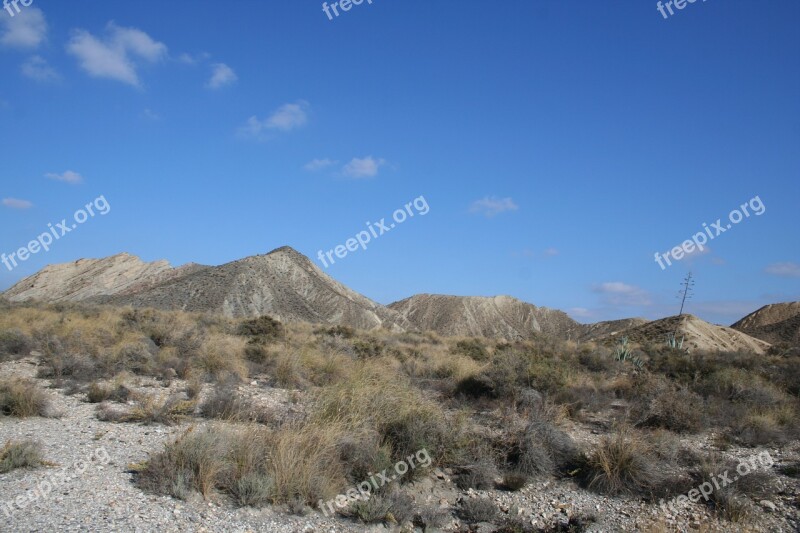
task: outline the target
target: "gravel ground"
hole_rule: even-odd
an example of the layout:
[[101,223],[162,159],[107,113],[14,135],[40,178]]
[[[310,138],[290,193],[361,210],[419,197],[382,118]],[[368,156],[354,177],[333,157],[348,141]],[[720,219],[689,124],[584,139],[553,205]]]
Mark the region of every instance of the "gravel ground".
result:
[[[189,531],[228,532],[271,531],[280,533],[364,531],[363,527],[324,518],[320,513],[299,517],[269,509],[238,509],[200,500],[185,502],[168,497],[145,494],[131,483],[128,465],[146,460],[149,452],[156,451],[183,432],[189,425],[169,427],[101,422],[95,418],[95,406],[81,401],[80,396],[66,396],[57,389],[45,389],[61,417],[19,419],[0,417],[0,441],[31,439],[43,443],[45,459],[57,465],[42,468],[16,470],[0,476],[0,506],[8,512],[10,503],[21,498],[24,509],[12,504],[12,517],[0,510],[0,531],[30,532],[49,531],[104,531],[167,532]],[[36,368],[30,359],[0,364],[0,376],[33,377]],[[60,480],[45,498],[32,496],[39,485],[55,476]],[[47,380],[38,380],[43,387]]]
[[[0,444],[10,440],[31,439],[42,443],[46,460],[55,464],[41,468],[16,470],[0,476],[0,531],[31,532],[37,531],[232,532],[267,531],[280,533],[386,531],[383,526],[366,526],[312,512],[304,516],[291,515],[280,508],[236,509],[225,501],[204,501],[199,497],[188,502],[144,493],[132,485],[129,464],[142,462],[188,428],[189,423],[172,427],[102,422],[95,418],[95,405],[82,402],[82,395],[66,396],[62,390],[49,388],[48,380],[36,380],[51,398],[59,417],[19,419],[0,417]],[[675,513],[666,513],[657,506],[634,498],[608,498],[582,490],[567,479],[536,481],[517,492],[458,490],[450,478],[451,472],[437,469],[408,488],[415,500],[453,509],[461,498],[490,497],[507,516],[519,516],[529,524],[541,527],[567,521],[571,517],[593,515],[597,520],[588,530],[594,532],[631,531],[741,531],[788,532],[799,531],[798,481],[781,475],[775,495],[766,503],[758,502],[753,519],[738,525],[718,521],[705,506],[694,504]],[[249,384],[244,392],[280,410],[292,409],[288,391]],[[0,376],[34,377],[36,361],[28,359],[0,364]],[[769,450],[777,465],[799,461],[798,443],[780,450]],[[576,428],[575,437],[588,445],[598,436]],[[754,454],[755,450],[733,450],[731,455],[743,458]],[[445,531],[456,531],[461,526],[455,518]],[[55,486],[45,495],[40,492],[48,481]],[[475,531],[490,532],[493,528],[485,523]],[[708,446],[698,439],[697,448]]]

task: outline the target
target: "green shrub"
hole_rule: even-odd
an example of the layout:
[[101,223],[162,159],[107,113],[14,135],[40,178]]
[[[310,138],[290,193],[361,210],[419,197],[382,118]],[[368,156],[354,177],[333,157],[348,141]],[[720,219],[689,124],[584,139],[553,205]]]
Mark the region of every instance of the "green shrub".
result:
[[269,340],[275,340],[282,339],[285,335],[285,330],[283,324],[267,315],[262,315],[260,317],[242,322],[237,329],[238,335],[260,337]]
[[485,361],[489,359],[489,354],[484,344],[478,339],[469,339],[458,341],[455,346],[451,349],[451,353],[463,355],[471,358],[477,361]]

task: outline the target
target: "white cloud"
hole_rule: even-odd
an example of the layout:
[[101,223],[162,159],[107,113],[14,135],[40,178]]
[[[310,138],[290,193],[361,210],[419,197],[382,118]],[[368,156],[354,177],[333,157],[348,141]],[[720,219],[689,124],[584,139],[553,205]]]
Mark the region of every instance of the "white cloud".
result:
[[47,178],[68,183],[73,185],[83,183],[83,177],[79,174],[72,171],[68,170],[61,174],[54,173],[50,173],[44,174]]
[[342,168],[342,172],[344,176],[356,179],[375,177],[378,173],[381,166],[387,162],[383,159],[376,159],[371,156],[368,156],[364,158],[354,158]]
[[33,206],[32,202],[25,200],[18,199],[12,198],[5,198],[2,200],[2,204],[7,207],[15,209],[27,209]]
[[30,58],[22,65],[21,70],[23,75],[40,82],[51,82],[56,81],[60,78],[57,72],[51,67],[49,65],[45,59],[40,56],[36,55]]
[[192,55],[188,53],[183,53],[178,56],[178,61],[187,65],[195,65],[211,57],[207,52],[204,52],[196,55]]
[[314,159],[302,167],[307,171],[313,172],[321,170],[337,164],[338,162],[328,158],[323,159]]
[[592,291],[603,295],[606,302],[612,305],[632,306],[639,305],[652,305],[650,297],[646,291],[638,287],[622,282],[606,282],[595,286]]
[[591,318],[595,316],[594,312],[586,308],[580,307],[575,307],[568,309],[568,314],[573,317],[582,318]]
[[105,39],[101,40],[84,30],[76,30],[67,46],[68,52],[77,58],[81,67],[91,76],[101,78],[108,78],[138,87],[141,86],[137,71],[137,66],[134,59],[140,59],[150,63],[155,63],[167,56],[167,46],[154,40],[143,31],[133,28],[121,28],[112,22],[107,25]]
[[265,127],[273,129],[277,129],[285,131],[291,130],[305,125],[307,121],[308,103],[303,101],[299,101],[296,103],[283,105],[270,116],[265,122]]
[[487,217],[493,217],[501,213],[509,211],[516,211],[518,207],[511,198],[506,198],[500,199],[493,197],[486,197],[472,203],[470,207],[470,213],[481,214]]
[[560,251],[552,247],[548,248],[543,251],[543,255],[546,257],[552,257],[556,256],[560,254]]
[[234,83],[238,78],[233,69],[223,63],[217,63],[212,66],[212,75],[206,85],[209,89],[219,89],[227,85]]
[[800,277],[800,264],[791,262],[778,262],[770,265],[766,267],[765,272],[773,275],[787,277]]
[[153,121],[157,121],[160,120],[160,116],[155,112],[148,108],[147,108],[141,113],[141,117],[147,120]]
[[12,17],[2,11],[0,18],[0,25],[2,29],[0,33],[0,43],[4,46],[22,48],[37,48],[46,38],[48,27],[43,13],[40,9],[33,7],[21,8],[21,12]]
[[239,134],[244,137],[255,138],[261,140],[267,139],[266,132],[271,130],[288,131],[302,127],[307,123],[310,106],[308,102],[301,100],[295,103],[285,104],[277,109],[273,114],[263,120],[254,115],[249,118],[244,126],[240,127]]

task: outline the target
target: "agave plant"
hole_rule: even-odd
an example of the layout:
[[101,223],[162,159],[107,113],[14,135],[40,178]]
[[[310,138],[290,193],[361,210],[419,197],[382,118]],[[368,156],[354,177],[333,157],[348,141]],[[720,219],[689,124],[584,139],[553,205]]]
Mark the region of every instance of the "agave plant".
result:
[[667,335],[667,344],[670,348],[679,350],[683,349],[684,336],[682,336],[678,340],[674,332]]
[[621,338],[615,351],[614,356],[615,360],[622,362],[629,361],[640,370],[644,368],[644,362],[639,357],[634,355],[629,345],[628,337],[626,336]]

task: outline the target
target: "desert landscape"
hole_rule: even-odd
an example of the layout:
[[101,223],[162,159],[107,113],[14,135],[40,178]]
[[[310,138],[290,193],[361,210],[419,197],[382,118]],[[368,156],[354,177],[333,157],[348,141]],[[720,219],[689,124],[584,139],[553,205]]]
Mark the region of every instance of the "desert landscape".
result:
[[0,533],[800,533],[800,81],[800,3],[796,0],[444,1],[417,0],[219,1],[203,0],[1,0],[0,16]]
[[[419,294],[384,307],[337,282],[297,251],[286,247],[219,266],[148,264],[129,254],[49,266],[3,292],[0,329],[3,472],[0,500],[15,532],[49,529],[200,531],[669,531],[795,531],[800,523],[800,466],[798,302],[769,305],[725,328],[687,314],[652,321],[633,319],[581,325],[559,310],[537,307],[506,295],[489,298]],[[83,462],[67,481],[42,486],[57,471]]]

